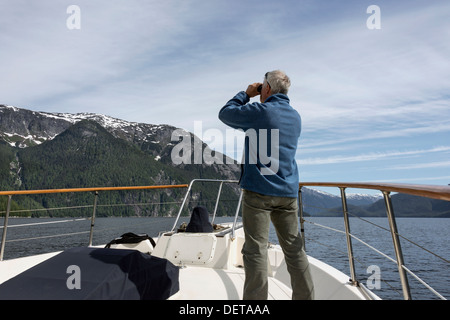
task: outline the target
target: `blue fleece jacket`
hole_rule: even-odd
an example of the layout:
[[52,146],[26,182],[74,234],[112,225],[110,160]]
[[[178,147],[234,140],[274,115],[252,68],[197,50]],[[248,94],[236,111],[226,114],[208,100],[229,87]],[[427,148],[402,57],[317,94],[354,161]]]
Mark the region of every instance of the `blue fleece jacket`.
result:
[[287,95],[277,94],[271,96],[263,103],[249,103],[250,97],[242,90],[219,111],[219,119],[227,125],[235,129],[242,129],[246,134],[243,169],[240,185],[244,189],[266,195],[288,197],[298,197],[299,179],[298,169],[295,159],[297,145],[301,130],[301,118],[297,111],[290,106],[290,101]]

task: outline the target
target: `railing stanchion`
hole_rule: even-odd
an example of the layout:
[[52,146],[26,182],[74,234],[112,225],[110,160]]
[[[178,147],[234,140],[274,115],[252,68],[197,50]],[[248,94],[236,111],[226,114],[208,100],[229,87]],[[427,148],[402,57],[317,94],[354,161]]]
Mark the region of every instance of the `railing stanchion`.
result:
[[195,180],[195,179],[191,181],[189,185],[186,193],[185,196],[181,205],[178,213],[172,228],[171,231],[174,231],[177,225],[179,219],[181,215],[181,213],[186,202],[190,192],[193,184]]
[[405,300],[411,300],[411,296],[410,289],[406,273],[403,268],[404,262],[399,238],[393,208],[391,199],[390,192],[386,191],[382,191],[384,197],[387,215],[394,246],[396,257],[397,264],[401,282],[403,294]]
[[95,219],[97,203],[98,195],[98,191],[95,191],[94,200],[93,211],[91,219],[90,234],[89,238],[89,242],[88,246],[92,246],[93,236],[93,231],[95,223]]
[[[185,204],[189,196],[189,194],[194,183],[195,182],[221,182],[221,184],[217,197],[219,197],[221,193],[222,184],[225,183],[238,183],[238,181],[234,180],[225,180],[205,179],[193,179],[188,186],[188,189],[178,212],[175,222],[171,230],[172,233],[175,229],[177,225],[178,221],[180,217]],[[218,203],[218,198],[216,201],[216,207],[214,212],[214,216],[213,220],[214,220],[217,207]]]
[[353,253],[351,237],[350,232],[350,226],[348,216],[348,210],[346,196],[345,191],[345,187],[339,187],[341,195],[342,206],[345,226],[346,241],[347,243],[348,258],[350,267],[351,281],[353,285],[358,285],[357,279],[356,276],[354,260]]
[[218,207],[219,202],[222,189],[223,184],[223,180],[220,184],[217,197],[214,210],[212,219],[211,224],[214,224],[214,219],[215,221],[216,214]]
[[3,259],[5,245],[6,241],[6,237],[8,222],[8,220],[10,212],[11,203],[12,195],[8,195],[7,207],[5,215],[4,223],[3,228],[2,238],[0,250],[0,261],[4,260]]

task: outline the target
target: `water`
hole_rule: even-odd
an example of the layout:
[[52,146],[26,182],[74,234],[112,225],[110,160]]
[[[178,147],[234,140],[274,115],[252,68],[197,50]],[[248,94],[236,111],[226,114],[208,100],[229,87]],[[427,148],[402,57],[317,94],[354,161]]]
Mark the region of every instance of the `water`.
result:
[[[374,285],[374,267],[378,268],[381,277],[380,288],[371,290],[383,299],[403,299],[403,295],[397,265],[395,263],[370,249],[365,245],[352,238],[353,250],[357,280],[365,285]],[[399,234],[411,241],[431,251],[448,261],[450,257],[450,248],[448,244],[450,233],[450,219],[426,218],[399,218],[396,220]],[[405,266],[446,298],[450,299],[450,290],[449,263],[444,261],[412,244],[406,240],[400,237]],[[345,273],[350,275],[345,235],[328,230],[309,223],[305,223],[306,253],[331,265]],[[350,229],[352,234],[395,260],[395,255],[392,237],[389,231],[389,225],[386,218],[365,218],[370,224],[357,218],[350,218]],[[439,299],[409,274],[408,276],[412,299]],[[307,218],[308,221],[341,230],[345,230],[343,218]]]
[[[35,254],[62,250],[77,246],[87,246],[89,239],[90,219],[74,220],[70,218],[10,218],[4,259],[8,259]],[[305,225],[306,250],[308,254],[331,265],[345,273],[350,274],[345,236],[346,235],[318,227],[316,223],[344,231],[343,218],[310,217]],[[368,248],[356,240],[352,239],[357,280],[367,286],[379,283],[381,287],[372,289],[374,293],[384,299],[403,299],[403,297],[396,264]],[[450,219],[426,218],[398,218],[397,223],[399,233],[408,239],[421,245],[449,261],[450,255],[448,241],[450,233]],[[450,289],[449,264],[405,240],[400,239],[406,266],[447,299],[450,298]],[[113,218],[96,218],[92,245],[104,244],[126,232],[145,233],[156,238],[159,232],[170,230],[174,222],[174,218]],[[350,218],[350,226],[352,234],[389,256],[395,258],[391,234],[385,230],[356,218]],[[408,275],[412,298],[424,300],[439,299],[415,279]],[[388,221],[384,218],[367,218],[368,221],[389,230]],[[270,234],[270,242],[277,243],[276,235],[272,227]],[[216,223],[233,221],[233,218],[218,217]],[[31,223],[36,225],[24,227],[13,227],[18,225]],[[68,222],[60,223],[40,224],[44,222],[64,221]],[[59,237],[46,237],[56,234],[65,234]],[[376,281],[377,274],[381,276],[381,281]],[[189,219],[182,218],[178,224]],[[374,265],[379,272],[374,274]],[[24,241],[17,241],[21,239],[29,239]]]

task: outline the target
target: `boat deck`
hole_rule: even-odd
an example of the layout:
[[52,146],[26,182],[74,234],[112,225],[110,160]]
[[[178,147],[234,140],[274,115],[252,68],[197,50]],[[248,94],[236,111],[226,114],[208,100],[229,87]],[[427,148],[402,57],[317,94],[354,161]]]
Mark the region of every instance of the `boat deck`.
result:
[[[179,277],[180,281],[180,290],[169,299],[171,300],[242,300],[242,296],[245,276],[243,268],[233,268],[228,270],[187,266],[187,267],[180,269]],[[269,300],[290,300],[292,295],[292,290],[275,278],[269,276]]]

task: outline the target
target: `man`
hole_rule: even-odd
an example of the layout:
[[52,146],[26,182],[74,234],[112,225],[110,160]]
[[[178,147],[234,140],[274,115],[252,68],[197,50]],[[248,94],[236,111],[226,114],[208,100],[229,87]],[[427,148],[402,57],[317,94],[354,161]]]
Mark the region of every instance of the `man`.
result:
[[[314,299],[314,290],[307,257],[303,249],[301,236],[298,229],[298,206],[297,202],[299,183],[298,171],[295,156],[301,129],[301,119],[297,111],[290,106],[290,101],[287,95],[291,82],[284,72],[277,70],[266,73],[263,83],[254,83],[248,86],[247,91],[241,91],[220,110],[219,119],[232,128],[245,130],[246,134],[242,176],[240,182],[243,193],[243,223],[245,234],[245,242],[242,250],[245,270],[244,299],[268,299],[268,263],[267,250],[270,219],[274,226],[284,254],[293,290],[292,299]],[[260,95],[260,102],[249,103],[249,99]]]

